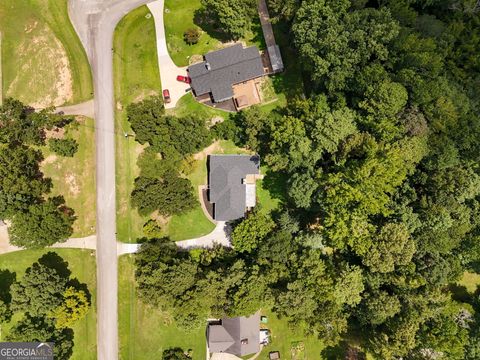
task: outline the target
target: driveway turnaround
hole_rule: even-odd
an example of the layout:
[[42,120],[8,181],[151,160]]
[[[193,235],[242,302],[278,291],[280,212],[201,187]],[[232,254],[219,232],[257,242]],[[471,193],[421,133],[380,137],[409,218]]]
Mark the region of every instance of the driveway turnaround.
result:
[[162,89],[168,89],[170,94],[171,102],[165,104],[165,108],[169,109],[175,107],[179,99],[187,93],[190,85],[176,80],[177,75],[187,76],[186,67],[177,67],[172,60],[168,52],[166,40],[163,16],[164,8],[164,0],[157,0],[147,5],[153,16],[155,23],[158,63],[161,81]]

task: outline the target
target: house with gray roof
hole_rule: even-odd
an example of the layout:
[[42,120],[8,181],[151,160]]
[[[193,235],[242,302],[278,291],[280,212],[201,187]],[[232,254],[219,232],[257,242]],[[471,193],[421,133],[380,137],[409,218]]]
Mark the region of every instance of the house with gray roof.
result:
[[244,47],[239,43],[232,46],[219,50],[207,53],[204,57],[204,61],[200,63],[194,64],[188,67],[187,71],[191,80],[191,87],[195,96],[201,96],[209,93],[213,103],[217,103],[225,101],[234,97],[233,85],[254,79],[264,75],[264,69],[260,53],[256,46]]
[[255,206],[256,200],[256,181],[260,176],[260,159],[258,155],[210,155],[208,159],[208,200],[213,206],[213,219],[220,221],[229,221],[242,218],[247,210]]
[[239,356],[243,356],[256,353],[260,350],[260,314],[258,313],[248,317],[224,318],[219,321],[213,322],[208,325],[207,332],[207,338],[208,348],[210,353],[227,353]]

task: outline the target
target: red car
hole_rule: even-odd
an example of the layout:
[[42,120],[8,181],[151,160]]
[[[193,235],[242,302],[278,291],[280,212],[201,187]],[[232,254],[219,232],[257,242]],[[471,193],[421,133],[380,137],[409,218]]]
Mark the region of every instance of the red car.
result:
[[168,89],[164,89],[162,93],[163,93],[164,102],[166,103],[170,103],[171,101],[170,94]]
[[187,76],[178,75],[176,79],[178,80],[176,81],[183,82],[189,84],[191,83],[191,79]]

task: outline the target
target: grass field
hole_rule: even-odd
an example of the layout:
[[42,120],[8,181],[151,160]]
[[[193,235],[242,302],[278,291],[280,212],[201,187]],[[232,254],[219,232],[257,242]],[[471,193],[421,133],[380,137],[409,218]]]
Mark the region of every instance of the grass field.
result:
[[[74,328],[74,346],[72,360],[92,360],[96,359],[96,308],[95,310],[96,273],[95,258],[89,250],[55,249],[55,252],[68,262],[69,269],[72,271],[72,278],[76,278],[82,283],[86,283],[92,296],[92,306],[89,312],[85,318],[76,324]],[[53,250],[25,250],[0,256],[0,269],[7,270],[16,273],[16,278],[19,279],[24,275],[25,271],[32,263],[36,261],[45,253]],[[8,328],[13,324],[7,324],[2,327],[3,331],[3,338],[8,332]]]
[[157,59],[154,22],[147,7],[143,6],[125,16],[117,26],[114,37],[114,75],[116,106],[116,180],[117,202],[117,236],[120,241],[129,242],[135,242],[137,238],[142,236],[142,228],[146,218],[139,216],[136,210],[131,208],[130,197],[135,177],[139,174],[136,162],[143,148],[136,142],[132,136],[125,138],[124,133],[132,134],[126,115],[126,108],[131,102],[139,101],[149,95],[159,94],[161,87]]
[[67,205],[75,210],[75,214],[77,218],[74,224],[74,232],[73,237],[84,237],[95,233],[95,154],[94,123],[93,119],[79,117],[78,123],[73,123],[67,126],[65,136],[65,138],[73,138],[77,141],[79,145],[77,153],[72,158],[62,157],[51,152],[47,145],[42,150],[45,159],[42,165],[42,169],[46,177],[51,178],[53,183],[52,196],[60,195],[64,196]]
[[141,302],[136,295],[134,273],[135,269],[132,256],[124,256],[119,259],[119,334],[120,360],[142,360],[161,359],[161,355],[164,349],[172,347],[180,347],[185,350],[192,349],[193,360],[203,360],[206,356],[205,329],[201,329],[190,332],[186,332],[177,328],[167,315]]
[[93,89],[90,70],[84,50],[70,22],[67,11],[67,1],[51,0],[1,0],[0,5],[0,30],[3,34],[2,55],[3,83],[3,97],[9,96],[17,98],[26,103],[38,107],[80,102],[91,98]]

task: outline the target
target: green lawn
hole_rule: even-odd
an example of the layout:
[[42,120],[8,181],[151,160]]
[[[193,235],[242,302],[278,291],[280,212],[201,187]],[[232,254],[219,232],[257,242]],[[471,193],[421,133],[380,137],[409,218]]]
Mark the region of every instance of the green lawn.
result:
[[1,0],[0,5],[0,30],[2,34],[2,40],[3,97],[11,96],[19,99],[26,103],[41,106],[53,104],[80,102],[91,98],[93,90],[90,69],[85,52],[70,22],[67,12],[67,0]]
[[[222,42],[231,41],[222,34],[215,32],[211,26],[201,22],[199,14],[201,7],[200,0],[165,0],[165,8],[164,19],[167,42],[167,47],[174,62],[177,66],[185,66],[189,65],[189,60],[192,55],[203,55],[208,52],[222,47]],[[250,32],[245,35],[244,41],[249,45],[256,45],[261,49],[265,48],[263,35],[259,19],[255,19]],[[186,44],[184,40],[184,32],[191,28],[195,28],[202,32],[197,44],[191,45]]]
[[230,116],[230,113],[226,111],[216,109],[197,102],[191,93],[190,93],[183,96],[177,103],[175,108],[166,111],[179,117],[195,114],[197,116],[210,120],[214,117],[221,117],[225,119]]
[[135,286],[133,257],[127,255],[119,258],[119,336],[120,356],[121,360],[142,360],[161,359],[161,355],[164,349],[172,347],[180,347],[185,350],[192,349],[193,360],[204,360],[206,355],[205,329],[201,328],[192,332],[186,332],[177,328],[169,316],[156,309],[141,302],[137,296]]
[[89,118],[78,117],[79,121],[68,125],[66,129],[65,138],[71,138],[76,139],[79,145],[77,153],[72,158],[66,157],[62,157],[51,152],[48,147],[48,141],[46,146],[42,148],[45,160],[42,164],[42,170],[46,177],[51,178],[53,183],[52,196],[60,195],[64,196],[67,205],[75,210],[75,214],[77,218],[74,224],[74,232],[73,237],[84,237],[95,233],[95,159],[95,143],[94,120]]
[[130,197],[135,177],[139,174],[136,164],[138,156],[142,151],[142,147],[135,141],[133,136],[125,138],[124,133],[133,134],[126,117],[126,108],[130,103],[138,101],[150,95],[159,94],[161,86],[158,68],[155,35],[154,20],[146,6],[143,6],[126,15],[117,26],[114,37],[114,74],[116,109],[116,180],[117,202],[117,227],[118,239],[125,242],[135,242],[137,238],[143,236],[142,229],[143,225],[147,219],[140,216],[136,210],[131,208]]
[[[322,351],[325,347],[323,343],[319,339],[314,336],[305,336],[302,332],[297,329],[290,327],[286,319],[281,319],[269,311],[262,311],[262,315],[266,315],[268,319],[268,323],[263,325],[264,328],[269,328],[271,335],[271,343],[263,349],[258,359],[262,360],[267,359],[270,351],[279,351],[280,353],[281,359],[292,360],[314,359],[319,360],[324,359],[321,354]],[[302,355],[304,356],[292,357],[292,348],[299,345],[304,348]]]
[[[86,283],[92,296],[92,306],[89,312],[85,318],[76,324],[74,328],[74,346],[72,360],[92,360],[96,359],[96,311],[95,306],[96,302],[95,298],[96,294],[96,271],[95,258],[92,252],[88,250],[58,249],[48,249],[44,250],[25,250],[0,256],[0,270],[5,269],[16,273],[16,278],[19,279],[24,275],[26,269],[46,252],[51,251],[55,252],[68,262],[68,266],[72,273],[72,278],[76,278],[82,283]],[[2,336],[5,337],[11,324],[7,324],[4,328]]]

